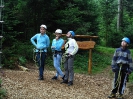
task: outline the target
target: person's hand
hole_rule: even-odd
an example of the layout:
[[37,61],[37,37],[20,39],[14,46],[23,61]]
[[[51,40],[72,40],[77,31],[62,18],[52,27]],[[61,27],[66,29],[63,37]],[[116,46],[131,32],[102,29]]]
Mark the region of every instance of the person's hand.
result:
[[129,71],[126,73],[129,75],[132,73]]
[[116,69],[112,69],[112,70],[115,74],[116,70]]
[[56,47],[53,46],[50,48],[54,49]]
[[69,52],[69,56],[72,56],[71,52],[70,54]]
[[55,39],[58,40],[59,38],[57,35]]

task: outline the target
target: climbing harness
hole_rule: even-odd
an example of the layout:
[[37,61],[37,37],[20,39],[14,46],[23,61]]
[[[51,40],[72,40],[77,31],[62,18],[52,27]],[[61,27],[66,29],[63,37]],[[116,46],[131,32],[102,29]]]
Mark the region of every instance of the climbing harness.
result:
[[73,57],[73,55],[69,55],[69,53],[65,53],[62,55],[61,62],[61,68],[67,59],[68,61],[68,59]]
[[[35,66],[38,67],[40,67],[36,64],[40,61],[40,65],[41,63],[41,56],[43,51],[44,53],[44,49],[38,49],[34,48],[33,51],[33,61],[35,62]],[[38,60],[36,59],[37,55],[37,53],[40,53],[40,58]],[[38,50],[38,52],[35,51]]]

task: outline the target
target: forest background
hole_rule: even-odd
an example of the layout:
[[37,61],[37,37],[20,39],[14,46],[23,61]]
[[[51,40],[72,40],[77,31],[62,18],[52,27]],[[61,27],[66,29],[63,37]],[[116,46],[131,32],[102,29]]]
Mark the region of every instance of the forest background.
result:
[[[118,10],[118,0],[61,0],[5,0],[1,18],[4,22],[3,25],[0,25],[2,35],[3,35],[1,48],[3,53],[2,56],[2,61],[3,67],[12,69],[16,68],[16,64],[24,65],[30,62],[33,62],[33,50],[34,46],[30,43],[30,38],[37,33],[39,33],[40,25],[44,23],[47,27],[47,34],[49,35],[51,42],[54,37],[53,33],[59,28],[62,29],[64,34],[71,30],[75,31],[76,35],[85,35],[98,36],[98,38],[93,40],[96,42],[96,46],[93,51],[93,66],[97,68],[105,65],[105,67],[110,65],[112,56],[115,49],[120,46],[121,40],[125,36],[130,38],[131,42],[129,48],[132,49],[133,45],[133,8],[133,0],[122,0],[121,26],[119,31],[117,30]],[[76,70],[81,72],[81,70],[87,72],[88,60],[88,51],[84,51],[80,50],[77,55],[78,57],[76,58],[75,65]],[[53,67],[52,60],[52,53],[50,47],[48,53],[47,65]],[[77,66],[81,63],[80,68]],[[84,39],[77,39],[80,40],[86,40]]]

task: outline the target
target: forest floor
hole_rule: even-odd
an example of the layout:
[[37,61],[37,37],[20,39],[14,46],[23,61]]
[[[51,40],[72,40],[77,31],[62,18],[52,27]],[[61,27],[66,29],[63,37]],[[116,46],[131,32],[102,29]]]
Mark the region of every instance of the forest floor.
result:
[[[38,70],[37,68],[33,68],[33,66],[29,66],[29,71],[13,70],[3,69],[4,73],[4,75],[3,76],[1,72],[0,75],[1,80],[2,78],[2,88],[6,89],[7,93],[7,97],[4,99],[109,99],[107,98],[110,93],[112,86],[112,82],[113,78],[114,77],[110,76],[109,71],[110,68],[105,69],[104,72],[100,73],[94,75],[82,74],[75,73],[75,75],[74,84],[71,86],[66,85],[68,84],[61,84],[59,83],[63,80],[60,78],[57,80],[51,80],[51,78],[55,75],[55,71],[51,71],[47,69],[45,69],[44,75],[44,79],[43,81],[39,81],[38,78]],[[123,99],[133,99],[133,92],[129,89],[132,89],[133,87],[131,88],[127,87],[125,91],[124,97],[126,97]]]

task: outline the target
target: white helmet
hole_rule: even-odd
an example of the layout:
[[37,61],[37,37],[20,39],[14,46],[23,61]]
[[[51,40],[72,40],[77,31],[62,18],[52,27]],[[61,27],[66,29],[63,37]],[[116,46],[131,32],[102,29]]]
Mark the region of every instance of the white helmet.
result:
[[57,33],[62,34],[62,30],[60,29],[58,29],[54,32]]
[[46,25],[41,24],[43,25],[39,26],[42,27],[46,29],[47,29]]

